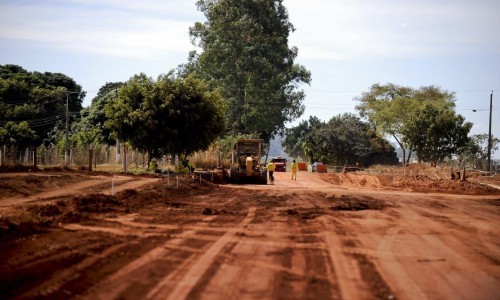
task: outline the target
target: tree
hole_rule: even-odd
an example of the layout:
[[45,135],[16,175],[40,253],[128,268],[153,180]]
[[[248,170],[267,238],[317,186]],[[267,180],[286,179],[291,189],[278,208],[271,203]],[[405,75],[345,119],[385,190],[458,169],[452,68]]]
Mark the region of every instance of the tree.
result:
[[70,123],[79,116],[85,94],[79,85],[71,78],[61,73],[39,72],[28,72],[19,66],[13,65],[0,65],[0,126],[4,126],[7,122],[11,121],[17,123],[24,121],[28,123],[30,128],[35,131],[37,137],[30,146],[38,146],[43,143],[47,144],[56,142],[49,139],[49,133],[55,129],[59,130],[65,130],[64,126],[66,115],[66,102],[68,102],[69,120]]
[[381,136],[376,132],[370,129],[369,131],[370,135],[371,152],[368,157],[362,160],[362,165],[373,165],[377,164],[386,165],[393,165],[398,164],[399,161],[393,145],[388,141]]
[[218,93],[208,91],[208,87],[201,81],[192,77],[182,78],[175,78],[170,74],[160,76],[157,83],[142,73],[133,77],[121,87],[118,93],[118,98],[109,100],[105,106],[107,120],[105,124],[119,140],[129,142],[133,147],[148,151],[149,159],[162,153],[170,153],[188,155],[196,151],[206,149],[223,130],[225,125],[222,101]]
[[324,143],[324,154],[328,161],[336,163],[338,165],[353,165],[360,162],[369,156],[372,150],[371,148],[369,127],[367,123],[362,122],[358,117],[352,114],[346,113],[344,114],[333,117],[326,125],[325,135],[323,135]]
[[12,147],[14,149],[20,149],[29,147],[37,138],[36,132],[30,128],[28,123],[24,121],[17,123],[10,121],[0,128],[0,145],[4,145]]
[[[459,150],[459,161],[462,163],[469,164],[474,168],[478,168],[483,167],[487,170],[487,162],[485,166],[480,166],[483,161],[487,159],[488,155],[488,134],[477,134],[469,137],[469,141],[464,147]],[[498,149],[498,145],[500,142],[499,138],[492,137],[492,153]]]
[[297,157],[305,158],[306,155],[302,146],[304,141],[303,139],[310,130],[309,126],[309,122],[306,120],[302,120],[297,127],[287,128],[285,131],[285,136],[282,141],[282,145],[286,153],[292,157],[299,158]]
[[[154,100],[160,104],[159,108],[164,110],[167,118],[164,123],[165,127],[165,138],[168,142],[162,146],[163,150],[169,153],[183,154],[185,156],[197,151],[207,149],[210,144],[222,133],[226,125],[224,117],[225,108],[220,95],[218,91],[209,91],[207,85],[202,81],[193,77],[181,78],[177,79],[167,76],[162,76],[158,82],[154,95]],[[161,109],[157,113],[159,118],[162,118]]]
[[304,157],[308,158],[310,162],[321,160],[320,157],[319,146],[315,144],[317,140],[314,135],[315,131],[320,129],[324,124],[320,119],[314,116],[310,116],[309,120],[301,122],[299,126],[287,129],[287,134],[282,144],[285,148],[285,152],[292,156],[294,152],[298,154],[302,152]]
[[284,124],[298,118],[304,111],[303,101],[305,94],[297,88],[303,83],[310,83],[310,72],[303,67],[294,63],[298,52],[296,47],[288,48],[288,37],[295,29],[288,19],[288,13],[281,0],[256,1],[252,0],[198,0],[197,5],[199,10],[205,14],[208,22],[202,23],[198,22],[189,30],[193,43],[204,50],[198,57],[197,74],[209,81],[212,87],[219,87],[227,105],[227,115],[228,131],[234,135],[239,134],[258,133],[265,141],[269,141],[273,135],[284,130]]
[[290,145],[289,149],[295,147],[300,144],[300,149],[309,157],[310,162],[319,161],[339,165],[354,165],[358,163],[362,165],[379,164],[390,164],[398,162],[394,149],[387,140],[384,139],[371,129],[368,123],[364,122],[357,116],[353,114],[346,113],[332,118],[327,122],[323,122],[315,117],[310,117],[309,121],[302,122],[299,126],[289,129],[288,132],[293,134],[286,137],[283,145]]
[[[100,88],[96,96],[93,98],[89,107],[83,109],[81,114],[82,116],[81,122],[90,123],[94,127],[98,128],[103,142],[109,145],[115,145],[116,141],[113,137],[110,130],[105,125],[107,118],[105,112],[105,107],[108,102],[115,100],[118,96],[118,90],[125,84],[121,82],[108,82]],[[84,128],[88,127],[88,125],[83,125]]]
[[360,113],[361,117],[366,118],[370,123],[380,134],[391,136],[397,143],[403,151],[403,163],[407,163],[411,155],[411,150],[406,156],[406,150],[410,148],[406,141],[404,133],[404,129],[410,119],[419,111],[423,110],[428,103],[441,109],[453,110],[455,99],[454,93],[450,93],[434,86],[424,87],[417,90],[411,88],[389,83],[385,85],[375,84],[371,87],[369,92],[363,93],[361,97],[355,99],[360,103],[355,107]]
[[441,162],[446,158],[450,158],[454,155],[459,153],[459,151],[469,143],[468,134],[472,127],[472,123],[466,122],[463,116],[455,114],[454,111],[443,108],[437,108],[431,104],[427,104],[424,110],[417,111],[410,119],[407,123],[402,133],[405,137],[405,142],[409,145],[411,149],[416,151],[419,159],[432,162]]
[[92,162],[93,156],[95,152],[101,145],[104,139],[103,134],[101,128],[92,123],[92,119],[87,116],[85,116],[73,124],[72,129],[73,134],[72,137],[72,142],[78,145],[82,146],[89,151],[89,170],[92,171]]

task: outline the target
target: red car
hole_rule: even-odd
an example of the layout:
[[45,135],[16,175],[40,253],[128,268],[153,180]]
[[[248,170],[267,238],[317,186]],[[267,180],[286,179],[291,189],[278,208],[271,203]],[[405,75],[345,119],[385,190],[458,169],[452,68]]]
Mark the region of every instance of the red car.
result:
[[287,160],[284,158],[280,157],[276,157],[271,160],[275,165],[275,171],[278,172],[286,172],[286,166]]

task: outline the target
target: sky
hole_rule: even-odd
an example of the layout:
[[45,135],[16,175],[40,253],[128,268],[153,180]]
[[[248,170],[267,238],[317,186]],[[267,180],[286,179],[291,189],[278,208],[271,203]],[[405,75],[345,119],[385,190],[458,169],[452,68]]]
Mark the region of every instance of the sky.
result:
[[[488,134],[490,97],[493,92],[492,134],[500,138],[500,1],[494,0],[282,0],[289,12],[289,19],[296,29],[289,37],[289,46],[298,46],[299,52],[296,63],[303,65],[312,73],[312,83],[301,87],[305,92],[305,114],[288,126],[297,125],[300,120],[315,116],[324,121],[346,112],[355,113],[355,98],[368,91],[373,84],[393,83],[414,88],[435,85],[456,95],[456,112],[474,124],[470,134]],[[101,86],[108,82],[126,81],[134,75],[142,72],[154,78],[186,62],[189,51],[198,50],[191,43],[188,31],[194,23],[207,20],[192,0],[0,0],[0,65],[16,64],[29,71],[60,72],[73,78],[88,93],[83,106],[88,106]],[[500,159],[500,150],[493,156]]]

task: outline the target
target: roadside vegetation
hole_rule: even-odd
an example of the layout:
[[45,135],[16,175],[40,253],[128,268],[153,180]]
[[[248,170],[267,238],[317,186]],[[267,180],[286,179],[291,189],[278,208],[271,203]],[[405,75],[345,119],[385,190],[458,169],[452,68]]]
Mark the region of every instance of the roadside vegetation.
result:
[[[207,151],[213,153],[210,162],[230,160],[233,142],[239,137],[260,138],[268,145],[275,135],[284,135],[283,148],[289,156],[310,162],[319,161],[329,164],[367,167],[376,164],[398,164],[393,141],[402,150],[404,165],[416,153],[419,161],[438,163],[454,159],[462,166],[481,167],[487,155],[487,137],[483,135],[469,136],[472,124],[455,112],[455,94],[435,86],[415,88],[390,83],[373,85],[356,99],[358,114],[337,114],[333,112],[330,120],[323,121],[314,116],[289,129],[284,126],[301,117],[305,109],[302,85],[311,83],[312,75],[305,67],[296,63],[299,48],[288,45],[288,37],[295,29],[282,2],[225,0],[217,1],[199,0],[196,5],[206,18],[206,22],[197,22],[188,30],[191,41],[202,50],[189,53],[187,61],[154,79],[146,74],[134,74],[125,82],[109,82],[102,86],[87,108],[81,107],[86,93],[76,81],[64,74],[26,70],[16,65],[0,65],[0,164],[78,165],[93,170],[98,164],[123,163],[122,168],[149,168],[150,159],[168,157],[170,163],[177,157],[181,162],[199,152],[197,160]],[[497,150],[499,139],[492,138],[492,151]],[[126,158],[132,151],[134,157],[127,162]],[[208,165],[207,154],[203,165]]]

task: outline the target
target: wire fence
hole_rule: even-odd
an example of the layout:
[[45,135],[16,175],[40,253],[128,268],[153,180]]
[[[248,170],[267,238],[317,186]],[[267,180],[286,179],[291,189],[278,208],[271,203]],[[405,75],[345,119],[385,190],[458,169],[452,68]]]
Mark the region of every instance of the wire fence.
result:
[[[83,147],[70,147],[67,152],[62,149],[55,147],[50,147],[28,148],[20,150],[7,147],[0,147],[0,166],[20,166],[44,168],[53,167],[67,167],[81,169],[86,169],[110,171],[150,171],[149,165],[150,159],[146,152],[121,146],[120,147],[103,145],[90,149]],[[190,162],[198,169],[206,170],[225,167],[229,167],[231,161],[231,157],[224,157],[217,149],[199,152],[192,154],[189,158]],[[174,155],[162,155],[155,158],[157,165],[157,170],[165,173],[168,171],[173,172],[182,167],[182,162],[178,156]]]
[[[56,147],[27,148],[22,150],[0,146],[0,166],[19,166],[44,168],[57,167],[68,167],[82,170],[113,171],[121,171],[137,173],[153,172],[148,166],[150,159],[146,152],[121,146],[121,147],[101,145],[90,150],[85,147],[71,147],[68,152]],[[313,169],[311,164],[306,164],[305,170],[321,173],[347,173],[351,172],[367,174],[411,177],[424,176],[436,179],[450,178],[456,172],[463,172],[462,168],[455,167],[449,164],[444,164],[438,167],[422,167],[426,164],[411,164],[405,167],[385,166],[380,165],[367,168],[348,166],[329,165],[317,166]],[[230,155],[224,155],[217,149],[213,149],[195,153],[188,158],[198,171],[228,168],[232,164]],[[156,158],[157,162],[156,172],[163,174],[174,174],[182,168],[182,163],[176,155],[162,155]],[[486,171],[486,168],[466,168],[465,173]],[[498,173],[497,166],[492,167],[493,173]],[[210,177],[213,175],[203,173],[201,177]]]

